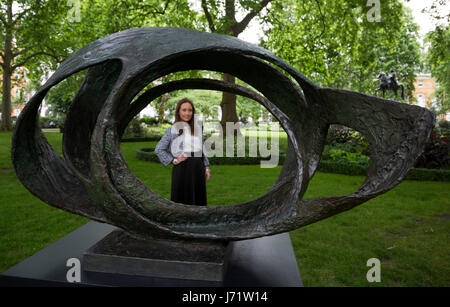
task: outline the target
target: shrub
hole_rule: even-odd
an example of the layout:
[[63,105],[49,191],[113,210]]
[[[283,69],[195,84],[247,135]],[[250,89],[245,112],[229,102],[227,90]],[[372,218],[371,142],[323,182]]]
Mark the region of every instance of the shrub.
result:
[[437,129],[433,129],[433,130],[422,154],[418,159],[416,163],[415,167],[424,168],[448,168],[450,163],[450,147],[449,140],[448,136],[441,134]]
[[359,152],[349,152],[345,150],[327,147],[322,156],[323,161],[324,160],[328,160],[336,162],[344,162],[357,163],[368,166],[370,162],[370,158],[367,156]]
[[143,123],[149,126],[153,126],[158,125],[158,120],[157,118],[145,116],[146,117],[143,117],[139,119],[139,123]]
[[49,128],[49,124],[52,119],[51,117],[40,117],[39,119],[40,127],[43,128]]
[[369,146],[368,142],[364,136],[359,132],[344,126],[338,125],[331,125],[328,132],[326,140],[326,146],[344,150],[351,153],[355,153],[359,152],[365,155],[369,155]]
[[368,165],[356,162],[340,161],[333,161],[321,160],[318,167],[318,171],[343,174],[350,175],[355,175],[366,176],[368,171]]
[[431,169],[417,168],[413,168],[408,174],[406,178],[407,179],[411,180],[430,181],[450,181],[450,170],[438,169]]
[[120,142],[144,142],[159,141],[161,138],[161,136],[140,137],[130,137],[128,136],[121,139]]
[[[339,161],[321,160],[317,170],[323,172],[351,175],[366,176],[368,172],[368,163],[349,162],[344,160]],[[450,181],[450,170],[440,170],[432,169],[414,168],[407,175],[406,179],[410,180],[433,181]],[[261,160],[267,160],[270,158],[252,157],[236,157],[232,158],[224,157],[207,157],[212,165],[251,165],[260,164]],[[139,148],[136,153],[136,157],[140,160],[160,163],[159,159],[154,152],[154,148]],[[285,158],[284,156],[279,156],[279,165],[283,165]]]
[[[260,164],[261,160],[269,160],[271,157],[263,157],[265,158],[259,157],[208,157],[209,162],[213,165],[251,165]],[[136,153],[136,157],[140,160],[147,161],[160,162],[159,159],[155,153],[153,148],[139,148]],[[279,156],[279,165],[282,165],[284,162],[284,156]]]
[[154,148],[141,148],[136,150],[136,156],[139,160],[156,162],[160,162],[158,157],[157,156],[154,152]]
[[[368,172],[368,165],[352,162],[345,162],[325,161],[321,160],[319,164],[318,170],[322,172],[336,173],[348,175],[355,175],[366,176]],[[414,168],[407,174],[406,179],[408,180],[431,181],[450,181],[450,170],[430,169],[418,168]]]
[[442,129],[450,130],[450,121],[445,120],[441,120],[438,122],[438,126]]
[[138,119],[134,118],[128,125],[126,129],[125,128],[124,136],[131,137],[144,137],[145,135],[145,130],[142,126]]

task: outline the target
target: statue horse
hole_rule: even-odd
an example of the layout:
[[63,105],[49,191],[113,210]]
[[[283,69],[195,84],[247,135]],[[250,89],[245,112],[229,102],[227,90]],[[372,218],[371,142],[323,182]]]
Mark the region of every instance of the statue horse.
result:
[[381,90],[384,98],[385,92],[391,90],[394,92],[396,98],[397,96],[397,90],[401,88],[401,97],[404,101],[405,99],[404,85],[400,83],[397,82],[395,78],[395,74],[392,70],[391,72],[391,76],[387,76],[384,72],[380,72],[377,76],[377,80],[378,78],[380,80],[380,84],[379,88],[376,89],[376,91]]

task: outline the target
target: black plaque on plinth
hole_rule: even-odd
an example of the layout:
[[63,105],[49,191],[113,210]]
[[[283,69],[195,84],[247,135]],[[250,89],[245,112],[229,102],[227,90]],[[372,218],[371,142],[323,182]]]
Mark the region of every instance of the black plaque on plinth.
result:
[[[295,287],[303,286],[290,239],[288,233],[248,240],[232,242],[228,250],[228,260],[222,281],[192,280],[186,279],[118,274],[87,271],[83,269],[83,256],[90,248],[113,232],[118,229],[111,225],[94,222],[90,222],[63,238],[4,272],[0,276],[0,286],[140,286],[163,287]],[[72,266],[67,264],[69,259],[79,259],[81,264],[81,275],[80,282],[68,282],[67,275]]]

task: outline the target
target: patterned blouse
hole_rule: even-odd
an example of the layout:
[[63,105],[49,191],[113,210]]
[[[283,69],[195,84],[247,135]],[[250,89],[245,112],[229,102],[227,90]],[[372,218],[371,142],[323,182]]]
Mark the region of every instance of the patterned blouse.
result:
[[[168,166],[172,161],[176,157],[177,157],[184,152],[188,152],[195,151],[201,147],[203,154],[203,160],[205,166],[209,166],[209,161],[207,157],[205,148],[204,143],[199,137],[193,137],[187,136],[186,138],[183,134],[179,136],[175,130],[172,125],[171,127],[167,128],[164,134],[161,139],[158,143],[155,149],[155,152],[161,162],[164,166]],[[185,146],[185,139],[192,141]]]

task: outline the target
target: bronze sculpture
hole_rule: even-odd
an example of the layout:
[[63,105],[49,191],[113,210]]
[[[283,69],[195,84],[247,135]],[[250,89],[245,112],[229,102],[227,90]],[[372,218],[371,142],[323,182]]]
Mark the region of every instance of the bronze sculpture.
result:
[[[115,225],[140,238],[229,241],[254,238],[289,231],[315,222],[352,208],[389,190],[402,181],[422,152],[434,123],[434,116],[426,109],[354,92],[329,88],[320,88],[278,57],[266,50],[233,37],[177,28],[142,28],[119,32],[93,42],[72,54],[30,100],[18,119],[13,138],[12,159],[18,177],[32,193],[48,204],[98,221]],[[252,201],[224,207],[203,207],[187,206],[169,201],[149,189],[132,174],[120,153],[120,138],[128,122],[153,99],[173,90],[194,88],[227,91],[252,98],[265,106],[280,123],[288,135],[289,145],[285,162],[279,177],[266,194]],[[366,179],[356,192],[348,195],[302,199],[309,183],[317,168],[330,124],[341,124],[361,132],[370,141],[371,165]],[[88,69],[86,76],[68,111],[63,142],[64,159],[60,157],[48,143],[35,122],[39,106],[49,89],[71,75],[84,69]],[[212,70],[232,74],[258,90],[261,94],[241,86],[217,80],[203,79],[189,79],[171,82],[154,87],[142,94],[132,103],[133,98],[151,81],[173,72],[192,69]],[[288,73],[296,82],[287,77]]]

